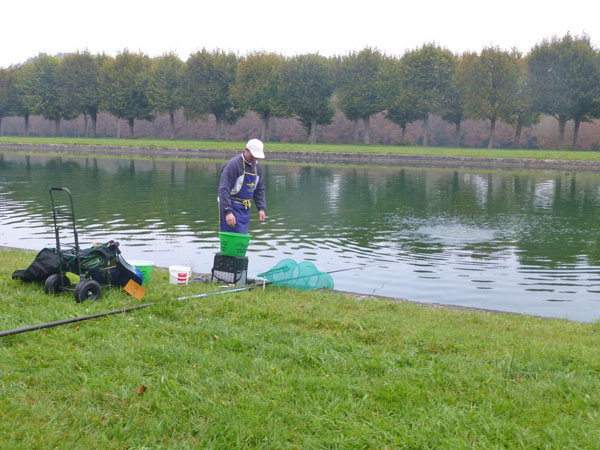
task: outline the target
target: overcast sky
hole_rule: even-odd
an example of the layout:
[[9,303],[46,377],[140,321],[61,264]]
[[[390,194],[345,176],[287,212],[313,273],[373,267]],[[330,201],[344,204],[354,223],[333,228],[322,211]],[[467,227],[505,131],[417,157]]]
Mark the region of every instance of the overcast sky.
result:
[[341,55],[370,46],[392,55],[401,56],[405,51],[433,42],[454,52],[478,51],[487,46],[497,46],[507,50],[515,47],[525,53],[545,38],[560,37],[569,32],[573,35],[587,34],[596,48],[600,47],[600,1],[508,0],[494,2],[482,0],[415,0],[407,1],[361,0],[197,0],[193,1],[173,0],[104,0],[96,1],[74,0],[47,0],[5,1],[0,6],[0,68],[19,63],[40,53],[55,54],[83,50],[115,56],[125,48],[153,56],[175,51],[184,61],[192,53],[205,47],[209,50],[220,49],[243,55],[253,51],[271,51],[290,56],[307,53],[318,53],[325,56]]

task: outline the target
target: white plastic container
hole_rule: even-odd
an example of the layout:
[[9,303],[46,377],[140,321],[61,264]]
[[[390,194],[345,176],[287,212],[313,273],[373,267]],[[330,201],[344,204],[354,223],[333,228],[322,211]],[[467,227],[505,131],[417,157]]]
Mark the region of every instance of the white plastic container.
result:
[[191,268],[186,266],[169,266],[169,272],[170,276],[169,279],[171,284],[181,284],[188,285],[192,272]]

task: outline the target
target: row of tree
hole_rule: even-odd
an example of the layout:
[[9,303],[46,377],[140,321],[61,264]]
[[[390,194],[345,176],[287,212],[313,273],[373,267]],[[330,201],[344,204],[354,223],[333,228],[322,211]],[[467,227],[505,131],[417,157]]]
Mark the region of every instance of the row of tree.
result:
[[221,139],[228,124],[233,124],[248,111],[255,111],[262,120],[261,138],[267,141],[270,119],[274,117],[296,117],[305,129],[310,143],[316,143],[316,126],[330,124],[337,107],[355,124],[357,140],[359,122],[363,123],[365,144],[370,142],[369,127],[371,116],[381,112],[405,132],[408,123],[422,122],[422,145],[428,145],[428,127],[431,116],[438,116],[455,125],[457,146],[462,121],[467,118],[489,120],[488,148],[493,148],[496,123],[501,120],[515,127],[515,147],[519,146],[522,129],[538,122],[542,114],[556,117],[559,126],[558,147],[563,147],[565,125],[572,119],[574,126],[572,146],[576,149],[579,124],[600,118],[600,52],[593,47],[588,37],[566,36],[540,42],[526,55],[493,47],[485,48],[479,53],[455,54],[431,43],[407,52],[401,58],[385,55],[370,47],[344,56],[328,58],[315,54],[287,57],[272,53],[254,53],[241,57],[231,53],[203,50],[193,54],[184,62],[173,53],[154,58],[126,50],[114,57],[83,52],[56,56],[42,54],[20,65],[0,69],[0,130],[2,117],[19,116],[25,119],[24,135],[28,135],[29,117],[37,114],[55,122],[55,135],[59,134],[61,120],[69,120],[84,114],[86,133],[95,136],[98,113],[104,111],[128,122],[132,138],[136,119],[151,120],[160,113],[170,117],[172,139],[175,113],[182,108],[187,119],[201,119],[211,114],[216,118],[216,138]]

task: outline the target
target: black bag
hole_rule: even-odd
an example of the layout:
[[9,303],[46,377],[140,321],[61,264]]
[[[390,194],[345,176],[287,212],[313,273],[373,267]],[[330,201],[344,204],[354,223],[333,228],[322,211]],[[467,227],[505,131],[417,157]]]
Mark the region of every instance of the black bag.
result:
[[88,273],[93,279],[101,284],[108,284],[109,278],[111,284],[123,287],[131,280],[132,280],[141,286],[143,280],[143,276],[140,270],[128,263],[120,253],[117,258],[117,262],[115,267],[108,271],[102,270],[94,270]]
[[45,282],[46,278],[51,275],[60,272],[60,259],[58,254],[52,249],[45,248],[41,250],[28,268],[24,270],[17,270],[12,273],[12,280],[19,279],[25,282]]
[[61,252],[63,264],[63,271],[70,272],[80,275],[84,275],[94,270],[109,267],[113,261],[116,262],[116,258],[120,253],[118,242],[110,241],[108,243],[99,245],[79,251],[79,256],[80,268],[77,259],[77,253],[72,249]]
[[62,260],[62,272],[69,272],[79,275],[87,275],[101,283],[108,283],[107,274],[111,276],[111,283],[123,286],[131,279],[140,285],[142,281],[142,274],[124,260],[119,249],[119,242],[112,241],[79,251],[79,263],[76,250],[70,249],[61,252],[60,257],[55,249],[46,248],[40,251],[35,259],[27,269],[14,271],[12,275],[13,280],[19,279],[25,282],[45,282],[46,278],[53,274],[60,273],[60,265]]

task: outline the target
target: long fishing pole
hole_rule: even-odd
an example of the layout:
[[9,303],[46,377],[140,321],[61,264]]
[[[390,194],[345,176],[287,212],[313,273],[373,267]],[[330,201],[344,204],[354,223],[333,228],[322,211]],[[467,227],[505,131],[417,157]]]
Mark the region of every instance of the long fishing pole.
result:
[[[0,331],[0,337],[3,337],[16,334],[64,325],[116,314],[123,313],[152,306],[157,304],[157,302],[153,302],[144,304],[103,312],[50,322],[33,325],[4,331]],[[197,294],[188,296],[184,296],[171,299],[168,301],[182,301],[194,298],[199,298],[233,292],[238,292],[252,289],[256,286],[252,285],[245,287]],[[380,264],[374,264],[342,269],[326,272],[328,274],[371,267],[375,266]],[[266,283],[263,281],[263,290]]]
[[171,299],[168,301],[181,301],[193,298],[199,298],[206,297],[212,295],[216,295],[224,293],[237,292],[254,289],[254,285],[244,287],[231,289],[219,291],[214,291],[206,293],[194,294],[195,295],[185,296]]
[[[0,337],[12,335],[36,330],[41,329],[54,327],[67,324],[74,323],[97,318],[105,316],[123,313],[152,306],[157,304],[157,302],[143,304],[104,312],[103,312],[82,316],[34,325],[8,330],[0,331]],[[215,291],[170,299],[168,301],[181,301],[194,298],[199,298],[233,292],[238,292],[251,289],[255,286],[247,286],[247,287],[225,290]]]
[[341,272],[352,270],[363,269],[363,268],[381,266],[381,265],[379,262],[378,264],[374,264],[359,266],[348,268],[335,270],[326,272],[327,273],[329,274]]
[[29,326],[3,331],[0,332],[0,337],[11,335],[47,328],[83,321],[105,316],[122,313],[137,309],[141,309],[155,304],[154,302],[145,304],[109,311],[88,315],[75,317],[73,318],[61,320]]

